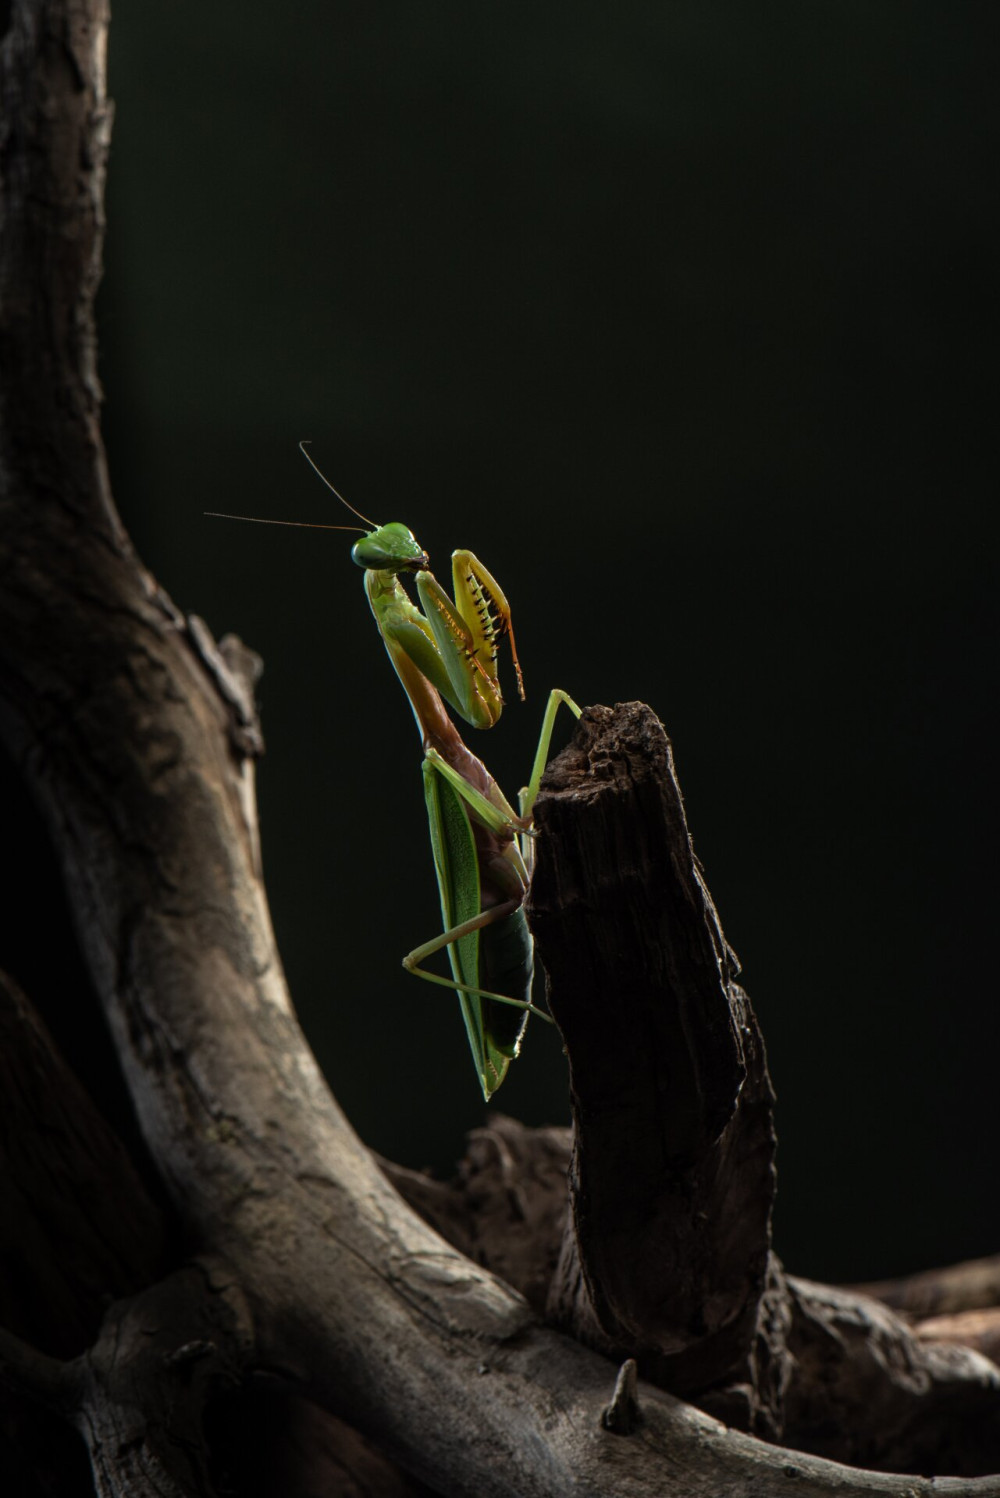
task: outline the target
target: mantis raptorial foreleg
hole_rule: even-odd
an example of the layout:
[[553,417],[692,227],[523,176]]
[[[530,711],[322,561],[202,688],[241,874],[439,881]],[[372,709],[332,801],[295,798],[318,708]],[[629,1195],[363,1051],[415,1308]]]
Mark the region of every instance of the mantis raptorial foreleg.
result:
[[496,581],[470,550],[456,550],[452,557],[454,602],[428,570],[417,573],[417,591],[440,657],[447,672],[451,689],[442,693],[467,722],[476,727],[492,727],[498,719],[503,705],[497,677],[498,644],[504,636],[508,638],[520,696],[524,700],[523,680],[515,646],[509,603]]

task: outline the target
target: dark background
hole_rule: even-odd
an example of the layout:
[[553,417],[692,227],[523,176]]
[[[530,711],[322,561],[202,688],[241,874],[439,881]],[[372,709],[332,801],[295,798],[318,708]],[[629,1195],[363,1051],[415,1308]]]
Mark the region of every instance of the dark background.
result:
[[[335,484],[366,514],[411,525],[444,578],[453,546],[472,546],[511,597],[530,705],[511,705],[492,735],[469,736],[509,793],[524,781],[547,688],[561,684],[584,703],[645,698],[672,734],[696,846],[764,1028],[780,1106],[778,1249],[794,1271],[822,1278],[875,1276],[1000,1250],[993,792],[995,405],[990,385],[996,265],[992,218],[998,154],[995,6],[930,4],[511,2],[194,5],[193,0],[120,0],[112,29],[110,77],[117,113],[110,173],[107,272],[100,305],[110,464],[118,503],[144,558],[180,606],[244,637],[267,661],[260,694],[268,750],[259,778],[264,858],[275,923],[295,1002],[336,1094],[366,1141],[398,1160],[447,1168],[484,1112],[455,1003],[400,971],[401,954],[440,928],[420,786],[418,737],[348,557],[351,538],[203,519],[214,508],[293,520],[347,521],[295,451],[302,437]],[[566,1120],[564,1065],[554,1036],[537,1023],[498,1105],[532,1123]]]

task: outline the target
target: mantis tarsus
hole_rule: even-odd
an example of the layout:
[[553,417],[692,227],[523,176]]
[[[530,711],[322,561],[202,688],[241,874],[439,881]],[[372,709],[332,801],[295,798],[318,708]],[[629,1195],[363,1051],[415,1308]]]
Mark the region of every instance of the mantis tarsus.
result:
[[[444,706],[445,701],[471,726],[490,729],[499,719],[503,705],[497,670],[498,647],[505,635],[509,641],[520,697],[524,694],[507,601],[495,580],[470,551],[458,550],[452,554],[453,599],[430,572],[428,557],[407,527],[398,522],[377,526],[333,493],[371,528],[352,546],[352,559],[365,570],[365,590],[384,645],[410,702],[422,738],[424,792],[445,930],[402,958],[407,971],[457,991],[476,1070],[487,1101],[498,1088],[518,1051],[529,1014],[550,1018],[531,1003],[533,967],[531,938],[523,911],[533,860],[531,814],[548,753],[556,712],[563,702],[579,717],[580,709],[563,690],[550,692],[530,778],[515,812],[484,765],[466,746]],[[453,976],[449,978],[423,967],[425,960],[446,948]],[[420,608],[413,603],[400,579],[414,573]],[[307,452],[302,453],[331,488]]]

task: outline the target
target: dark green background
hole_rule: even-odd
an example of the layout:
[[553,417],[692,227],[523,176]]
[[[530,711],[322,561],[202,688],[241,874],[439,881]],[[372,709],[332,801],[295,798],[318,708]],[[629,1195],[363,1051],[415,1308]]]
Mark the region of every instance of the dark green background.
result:
[[[296,1006],[336,1092],[365,1139],[397,1160],[448,1165],[484,1112],[454,1004],[401,973],[400,954],[438,929],[414,727],[374,629],[346,538],[204,520],[209,508],[298,520],[347,521],[295,451],[304,436],[332,480],[367,514],[410,524],[444,576],[453,545],[475,548],[511,596],[530,701],[474,744],[509,791],[523,781],[547,688],[562,684],[583,703],[645,698],[672,734],[696,845],[764,1027],[780,1103],[779,1250],[798,1273],[845,1278],[902,1270],[1000,1248],[993,792],[995,408],[985,380],[996,350],[985,319],[995,294],[996,29],[990,4],[531,2],[268,4],[120,0],[113,23],[109,76],[117,105],[101,324],[111,470],[120,507],[144,557],[180,606],[241,635],[267,660],[260,693],[268,749],[259,780],[266,877]],[[566,1119],[562,1056],[538,1024],[499,1105],[534,1123]]]

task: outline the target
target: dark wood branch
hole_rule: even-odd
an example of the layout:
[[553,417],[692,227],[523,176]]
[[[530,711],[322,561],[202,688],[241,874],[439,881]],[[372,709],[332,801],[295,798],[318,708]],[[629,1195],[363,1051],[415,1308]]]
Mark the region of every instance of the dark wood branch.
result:
[[[775,1275],[768,1304],[775,1323],[768,1331],[774,1338],[787,1376],[782,1390],[780,1435],[785,1444],[865,1466],[904,1471],[916,1468],[974,1473],[992,1470],[1000,1460],[997,1411],[1000,1391],[997,1372],[974,1353],[990,1351],[968,1336],[951,1338],[974,1350],[945,1353],[927,1344],[922,1326],[913,1328],[866,1295]],[[553,1266],[562,1244],[572,1143],[570,1130],[534,1130],[494,1114],[487,1129],[470,1134],[467,1154],[454,1181],[445,1184],[389,1164],[385,1168],[409,1203],[452,1243],[510,1281],[540,1309],[545,1307],[544,1272]],[[718,1391],[710,1391],[704,1404],[719,1406]]]
[[[92,300],[99,264],[103,169],[109,116],[102,78],[106,15],[102,0],[14,0],[1,58],[5,102],[0,243],[0,492],[5,587],[0,595],[0,697],[4,737],[52,828],[84,947],[147,1143],[186,1235],[224,1264],[231,1298],[201,1269],[185,1269],[110,1314],[88,1369],[85,1429],[102,1491],[208,1491],[211,1478],[196,1428],[208,1390],[247,1360],[354,1425],[439,1491],[482,1498],[589,1498],[677,1491],[695,1498],[727,1498],[755,1489],[775,1497],[899,1493],[899,1479],[839,1467],[745,1437],[646,1383],[618,1382],[618,1365],[542,1325],[517,1292],[449,1247],[404,1205],[340,1114],[299,1031],[284,984],[260,879],[252,780],[253,718],[199,622],[185,621],[136,560],[111,508],[97,426]],[[634,881],[628,900],[602,885],[622,931],[611,1017],[622,1007],[622,972],[630,985],[675,984],[681,958],[699,974],[697,1004],[679,992],[665,1023],[647,1006],[651,1045],[635,1120],[654,1122],[676,1202],[684,1182],[728,1217],[719,1186],[742,1156],[749,1179],[767,1184],[767,1094],[757,1041],[732,980],[731,962],[693,863],[659,879],[689,916],[690,954],[665,947],[638,960],[657,914]],[[747,1284],[762,1282],[766,1213],[755,1185],[756,1230],[742,1251],[717,1241],[710,1274],[689,1273],[679,1295],[665,1277],[649,1334],[635,1321],[653,1283],[650,1238],[625,1191],[590,1202],[588,1167],[581,1156],[578,1215],[640,1233],[641,1294],[624,1284],[618,1247],[589,1272],[588,1294],[612,1323],[665,1360],[697,1352],[691,1289],[717,1281],[722,1302],[703,1306],[702,1322],[724,1342],[747,1317]],[[655,867],[665,791],[636,757],[630,771],[653,818],[644,866]],[[580,1057],[573,1070],[582,1127],[593,1133],[601,1076]],[[652,1152],[633,1143],[642,1189],[665,1181]],[[635,868],[634,851],[605,819],[610,861]],[[578,873],[548,857],[549,877],[587,902]],[[631,1436],[606,1428],[609,1406],[638,1418]],[[951,1492],[1000,1496],[1000,1478]],[[690,1171],[697,1158],[715,1161],[703,1185]],[[914,1476],[905,1481],[913,1495],[931,1495],[932,1484]],[[618,1029],[599,1008],[603,1034],[619,1045]],[[558,1003],[568,1036],[575,1023],[568,1003]],[[750,1149],[754,1108],[761,1146]]]
[[[656,1381],[685,1394],[726,1386],[762,1393],[781,1384],[752,1367],[769,1264],[774,1175],[773,1099],[760,1032],[693,851],[668,740],[655,716],[641,704],[587,711],[573,744],[549,767],[535,811],[541,834],[529,916],[548,979],[548,998],[569,1052],[575,1144],[570,1179],[572,1215],[549,1308],[556,1320],[618,1357],[633,1355]],[[743,1420],[770,1431],[781,1414],[754,1393]]]
[[66,1357],[88,1347],[97,1333],[109,1296],[126,1296],[165,1270],[167,1241],[163,1216],[150,1198],[124,1148],[55,1047],[42,1021],[12,978],[0,972],[0,1194],[5,1222],[17,1224],[16,1244],[8,1237],[0,1288],[0,1323],[50,1352]]
[[0,1332],[0,1371],[19,1391],[72,1419],[85,1439],[98,1498],[212,1498],[214,1490],[207,1467],[202,1428],[207,1404],[214,1390],[234,1381],[252,1343],[245,1306],[236,1288],[220,1268],[203,1264],[182,1270],[130,1300],[115,1303],[108,1312],[94,1347],[70,1364],[47,1357],[6,1332]]
[[[41,1406],[65,1414],[77,1396],[65,1360],[82,1351],[95,1339],[110,1298],[129,1294],[165,1270],[168,1245],[162,1214],[151,1200],[126,1151],[54,1045],[48,1031],[22,991],[7,975],[0,974],[0,1324],[3,1339],[18,1333],[17,1346],[48,1374],[58,1397],[46,1399],[43,1385],[29,1376],[24,1356],[0,1397],[0,1484],[6,1492],[30,1495],[55,1492],[86,1490],[85,1456],[71,1430],[62,1428]],[[7,847],[12,866],[18,853]]]
[[388,1461],[375,1445],[333,1415],[301,1397],[273,1378],[255,1376],[233,1397],[218,1400],[209,1415],[213,1468],[220,1493],[237,1494],[242,1498],[373,1498],[433,1498],[431,1491]]
[[917,1319],[1000,1306],[1000,1254],[918,1273],[903,1277],[856,1286],[857,1290],[874,1297],[902,1313]]
[[[8,498],[16,487],[29,496],[59,496],[66,509],[120,547],[127,544],[108,492],[99,428],[100,388],[97,372],[93,301],[100,277],[104,218],[103,195],[111,122],[105,75],[108,10],[106,0],[12,0],[2,51],[3,112],[0,116],[0,159],[3,163],[4,214],[0,220],[0,366],[9,372],[0,389],[0,428],[3,434],[0,482]],[[57,545],[72,532],[54,527],[49,516],[50,542]]]
[[[548,1302],[550,1313],[585,1339],[619,1357],[635,1354],[645,1375],[728,1420],[813,1451],[878,1467],[977,1473],[1000,1464],[1000,1376],[981,1357],[937,1349],[866,1296],[787,1280],[766,1247],[773,1174],[770,1088],[749,1001],[732,980],[732,961],[693,853],[667,741],[648,708],[588,712],[577,738],[545,778],[539,813],[542,830],[532,912],[553,1009],[562,1026],[573,1077],[576,1141],[572,1156],[568,1131],[533,1132],[502,1118],[470,1139],[469,1153],[451,1186],[392,1170],[401,1192],[447,1237],[517,1285],[536,1306],[561,1240],[561,1256]],[[744,1076],[718,1138],[676,1114],[676,1098],[657,1109],[659,1071],[678,1077],[677,1093],[700,1107],[698,1082],[720,1050]],[[721,1334],[699,1308],[725,1298],[727,1266],[743,1253],[766,1263],[766,1273],[744,1278],[746,1298]],[[663,1323],[664,1308],[682,1317],[683,1355],[665,1356],[649,1334]],[[733,1026],[684,1023],[706,992],[728,1006]],[[606,1310],[625,1291],[634,1332]],[[573,1211],[567,1222],[561,1177],[567,1171]]]
[[548,979],[549,1002],[565,1039],[571,1067],[574,1145],[569,1174],[571,1212],[549,1311],[582,1338],[619,1357],[634,1356],[648,1377],[734,1423],[837,1458],[885,1468],[978,1473],[1000,1466],[1000,1372],[973,1352],[935,1347],[865,1297],[787,1281],[770,1251],[770,1213],[774,1192],[773,1101],[760,1032],[693,851],[668,739],[648,708],[634,704],[586,713],[574,743],[549,769],[535,812],[542,834],[529,912]]
[[[66,1063],[25,995],[8,975],[0,974],[0,1215],[6,1227],[0,1264],[0,1369],[9,1393],[0,1417],[9,1445],[0,1467],[10,1492],[29,1492],[30,1474],[38,1474],[44,1492],[54,1485],[69,1492],[75,1454],[60,1432],[26,1401],[69,1418],[82,1405],[84,1361],[61,1361],[87,1348],[98,1335],[110,1297],[127,1296],[164,1273],[170,1245],[162,1218],[118,1139]],[[261,1393],[227,1389],[228,1421],[213,1414],[213,1460],[223,1473],[239,1470],[243,1491],[296,1498],[320,1491],[402,1493],[409,1487],[404,1476],[346,1425],[285,1390],[269,1389],[267,1416],[261,1414]],[[131,1368],[130,1403],[156,1409],[163,1392],[158,1363],[153,1359]],[[122,1421],[122,1413],[111,1408],[93,1413],[92,1429]],[[200,1296],[200,1281],[186,1278],[173,1287],[175,1296],[185,1287]],[[94,1357],[98,1366],[107,1355],[108,1330]],[[137,1388],[145,1368],[152,1375],[148,1386]],[[193,1315],[193,1305],[184,1304],[181,1318]]]
[[794,1361],[784,1400],[784,1440],[793,1445],[840,1460],[892,1471],[917,1471],[973,1475],[997,1470],[1000,1460],[1000,1373],[994,1364],[971,1349],[921,1340],[905,1322],[872,1297],[787,1277],[787,1347]]
[[916,1322],[914,1329],[920,1340],[951,1343],[973,1349],[1000,1365],[1000,1306],[986,1309],[970,1310],[928,1318]]
[[78,1380],[63,1362],[44,1354],[5,1328],[0,1327],[0,1377],[11,1388],[46,1408],[61,1414],[66,1414],[74,1410],[78,1395]]
[[409,1205],[466,1256],[488,1268],[518,1290],[540,1316],[544,1314],[563,1239],[568,1208],[567,1173],[572,1138],[569,1129],[555,1127],[531,1129],[497,1112],[492,1111],[485,1127],[470,1132],[456,1178],[447,1184],[384,1160],[379,1163]]
[[18,1392],[74,1421],[89,1451],[97,1498],[210,1498],[214,1491],[208,1472],[202,1428],[208,1400],[216,1390],[234,1382],[253,1342],[244,1301],[222,1267],[204,1263],[176,1272],[130,1300],[117,1302],[108,1310],[95,1345],[75,1360],[64,1362],[41,1353],[6,1330],[0,1330],[0,1374]]
[[992,1256],[854,1288],[884,1302],[910,1321],[920,1340],[949,1342],[973,1349],[1000,1363],[1000,1256]]
[[129,1301],[116,1303],[109,1311],[95,1346],[79,1360],[80,1397],[75,1419],[89,1451],[98,1498],[208,1498],[216,1492],[209,1471],[203,1429],[206,1407],[215,1392],[237,1382],[253,1342],[249,1316],[241,1292],[223,1266],[204,1262],[181,1269]]

